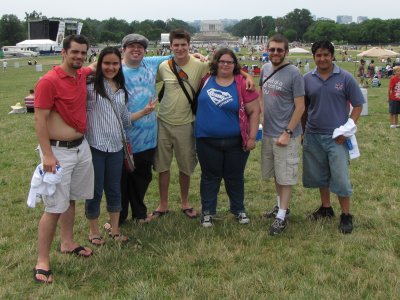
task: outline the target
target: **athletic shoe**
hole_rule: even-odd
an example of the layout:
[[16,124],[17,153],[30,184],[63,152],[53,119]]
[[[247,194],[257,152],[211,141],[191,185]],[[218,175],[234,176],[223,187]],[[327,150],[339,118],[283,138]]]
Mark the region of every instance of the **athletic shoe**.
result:
[[397,126],[395,125],[390,125],[390,128],[397,128]]
[[[273,210],[267,211],[261,216],[268,219],[272,218],[276,218],[277,214],[278,214],[279,208],[278,206],[274,206]],[[288,208],[286,212],[286,218],[288,217],[290,213],[290,209]]]
[[310,219],[317,220],[325,218],[331,218],[335,216],[333,209],[330,205],[330,207],[325,207],[321,206],[311,214],[309,216]]
[[213,225],[213,219],[212,215],[206,214],[208,215],[202,215],[201,220],[201,225],[206,228],[212,227]]
[[269,234],[272,236],[281,234],[285,229],[287,225],[287,220],[282,220],[278,218],[276,218],[272,224],[269,229]]
[[351,233],[353,229],[353,225],[352,220],[353,216],[350,214],[346,214],[342,213],[340,216],[340,221],[339,230],[344,234],[349,234]]
[[236,216],[237,221],[238,219],[239,224],[247,224],[251,221],[250,220],[245,212],[242,212],[237,215]]

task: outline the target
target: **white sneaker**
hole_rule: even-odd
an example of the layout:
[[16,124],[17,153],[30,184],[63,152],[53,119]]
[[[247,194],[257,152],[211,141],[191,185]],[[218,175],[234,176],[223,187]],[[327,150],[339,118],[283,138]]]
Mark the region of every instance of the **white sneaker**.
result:
[[397,126],[395,125],[390,125],[390,128],[397,128]]
[[236,217],[237,221],[238,219],[239,224],[247,224],[251,221],[250,220],[245,212],[243,212],[239,213]]
[[209,228],[213,226],[213,222],[212,218],[213,219],[211,215],[202,215],[201,221],[201,225],[206,228]]

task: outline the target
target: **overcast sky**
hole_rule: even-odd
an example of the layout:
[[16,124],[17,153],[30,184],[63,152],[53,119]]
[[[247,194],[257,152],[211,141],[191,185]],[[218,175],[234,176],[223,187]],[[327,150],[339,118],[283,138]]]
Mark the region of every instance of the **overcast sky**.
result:
[[281,17],[297,8],[301,9],[305,8],[318,18],[325,17],[335,20],[337,15],[351,15],[355,23],[358,16],[366,16],[370,18],[379,18],[383,19],[400,18],[399,11],[399,4],[397,0],[335,0],[331,1],[303,0],[266,1],[204,0],[193,1],[161,0],[126,0],[104,1],[74,0],[61,1],[39,0],[4,0],[5,4],[0,8],[0,16],[7,14],[13,14],[23,21],[26,12],[30,13],[35,10],[48,18],[54,17],[65,18],[88,18],[103,20],[113,17],[131,22],[135,20],[142,21],[146,19],[155,20],[165,20],[172,18],[188,21],[198,20],[241,19],[251,18],[255,16],[264,16]]

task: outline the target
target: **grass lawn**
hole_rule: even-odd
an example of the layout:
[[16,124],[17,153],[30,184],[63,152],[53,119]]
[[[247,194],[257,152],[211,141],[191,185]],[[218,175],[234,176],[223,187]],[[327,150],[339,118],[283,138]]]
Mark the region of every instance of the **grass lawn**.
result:
[[[32,271],[36,261],[37,224],[43,210],[42,205],[30,210],[26,203],[32,173],[39,161],[35,149],[37,145],[33,114],[9,115],[10,105],[20,102],[37,81],[52,65],[60,64],[60,57],[41,57],[37,60],[43,64],[43,72],[35,72],[34,67],[26,65],[27,59],[19,59],[20,68],[14,68],[14,61],[10,59],[7,72],[0,72],[0,152],[0,209],[2,213],[0,241],[0,299],[271,299],[398,299],[400,295],[400,249],[399,150],[400,129],[389,129],[387,106],[387,91],[388,79],[383,79],[381,88],[368,88],[369,115],[360,118],[357,137],[362,157],[351,162],[351,175],[354,192],[351,208],[354,218],[355,228],[352,235],[343,235],[338,232],[339,203],[334,198],[333,205],[337,216],[334,220],[323,222],[310,222],[306,216],[319,206],[319,194],[317,190],[304,189],[301,184],[294,188],[291,204],[291,213],[287,230],[282,236],[270,237],[267,231],[271,221],[261,219],[261,213],[275,205],[273,182],[262,181],[260,174],[260,143],[251,154],[247,165],[245,186],[246,205],[252,223],[240,226],[229,213],[228,198],[222,185],[220,194],[218,216],[213,229],[200,228],[199,220],[190,220],[180,212],[177,167],[173,166],[170,193],[170,214],[149,224],[139,225],[129,221],[122,227],[122,232],[131,237],[131,243],[121,246],[108,239],[103,247],[94,249],[96,255],[85,259],[59,253],[60,240],[58,232],[52,246],[51,260],[55,283],[51,285],[43,285],[33,282]],[[75,240],[87,246],[88,225],[85,219],[83,201],[77,204],[75,228]],[[200,169],[198,166],[191,183],[190,197],[193,205],[200,210],[199,183]],[[158,203],[157,173],[145,198],[150,212]],[[337,63],[353,74],[355,63]],[[108,220],[103,203],[100,224]]]

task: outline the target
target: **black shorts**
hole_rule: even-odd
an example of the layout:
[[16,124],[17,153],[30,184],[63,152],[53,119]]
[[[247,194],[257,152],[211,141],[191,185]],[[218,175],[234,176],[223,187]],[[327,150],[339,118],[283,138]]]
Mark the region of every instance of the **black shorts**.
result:
[[390,100],[389,101],[389,113],[392,114],[400,114],[400,101]]

